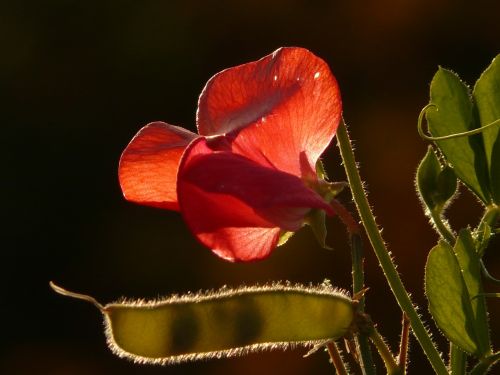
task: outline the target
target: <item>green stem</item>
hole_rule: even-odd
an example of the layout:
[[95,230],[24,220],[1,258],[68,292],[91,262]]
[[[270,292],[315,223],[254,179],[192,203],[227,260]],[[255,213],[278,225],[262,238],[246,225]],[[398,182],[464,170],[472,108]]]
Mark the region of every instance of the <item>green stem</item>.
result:
[[[352,268],[353,290],[353,295],[355,295],[362,291],[364,287],[363,253],[362,242],[359,234],[355,234],[350,236],[351,247],[352,257]],[[358,311],[362,313],[364,312],[365,298],[363,297],[359,300]]]
[[467,358],[466,354],[455,345],[450,342],[450,358],[449,362],[451,373],[453,375],[464,375],[466,372],[467,362]]
[[[363,253],[363,246],[361,238],[358,233],[351,233],[350,237],[351,243],[352,265],[353,295],[355,295],[362,291],[364,287]],[[376,375],[376,370],[369,344],[368,336],[360,331],[356,338],[357,347],[360,354],[361,366],[364,375]],[[365,298],[364,296],[359,299],[358,312],[363,313],[364,311]]]
[[[352,262],[353,294],[354,296],[362,291],[364,287],[363,252],[363,246],[360,234],[361,228],[359,224],[354,218],[349,210],[334,198],[330,204],[338,216],[346,226],[349,234],[351,248]],[[355,338],[356,344],[356,349],[359,354],[360,361],[360,365],[363,375],[376,375],[376,370],[369,343],[368,336],[361,331]],[[363,313],[365,300],[364,296],[360,297],[358,307],[358,312]]]
[[422,348],[435,371],[439,375],[448,375],[448,370],[420,318],[400,278],[395,266],[387,249],[369,205],[357,167],[352,147],[345,124],[342,120],[337,131],[338,144],[345,169],[355,203],[369,239],[390,287],[401,309],[407,314],[413,331]]
[[490,367],[498,361],[500,360],[500,352],[497,352],[483,359],[473,368],[469,374],[472,375],[482,375],[486,374],[489,370]]
[[443,221],[442,216],[438,213],[434,211],[431,211],[430,215],[431,219],[434,224],[435,228],[442,238],[452,246],[453,246],[456,241],[455,235],[453,233],[447,224]]
[[380,334],[374,326],[370,331],[370,338],[377,349],[379,353],[383,360],[387,370],[387,375],[399,375],[403,374],[401,367],[399,366],[389,348]]

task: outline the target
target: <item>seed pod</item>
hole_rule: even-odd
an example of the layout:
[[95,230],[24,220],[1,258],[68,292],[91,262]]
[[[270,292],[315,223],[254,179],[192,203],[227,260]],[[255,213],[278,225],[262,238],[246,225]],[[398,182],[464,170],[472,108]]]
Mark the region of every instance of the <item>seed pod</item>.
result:
[[68,292],[51,284],[57,292],[94,303],[104,315],[108,343],[113,353],[140,363],[170,364],[201,359],[237,356],[252,352],[273,349],[283,349],[298,345],[308,347],[344,336],[348,331],[353,321],[355,304],[343,293],[326,284],[317,287],[278,284],[234,289],[223,288],[217,291],[179,296],[152,301],[123,301],[102,306],[90,297]]

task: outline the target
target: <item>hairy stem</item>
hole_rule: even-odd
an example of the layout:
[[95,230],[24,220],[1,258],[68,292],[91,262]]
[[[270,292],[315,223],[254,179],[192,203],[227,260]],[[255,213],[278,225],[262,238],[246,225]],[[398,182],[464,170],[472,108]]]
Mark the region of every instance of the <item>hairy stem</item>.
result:
[[370,207],[363,186],[357,167],[351,143],[346,128],[345,123],[342,121],[337,131],[338,144],[345,169],[355,203],[369,239],[390,287],[400,307],[408,316],[413,332],[425,353],[435,372],[439,375],[447,375],[448,371],[439,353],[431,339],[429,334],[421,320],[402,282],[384,242]]
[[348,375],[347,369],[341,355],[339,350],[335,342],[331,341],[327,345],[328,352],[338,375]]
[[380,334],[374,326],[370,331],[370,338],[377,349],[379,353],[383,360],[387,370],[387,375],[399,375],[403,374],[401,367],[399,366],[389,348]]
[[[352,264],[353,295],[360,293],[364,289],[363,246],[360,235],[356,233],[350,235],[351,244]],[[361,366],[364,375],[376,375],[376,368],[374,364],[369,344],[368,336],[362,332],[357,335],[356,340],[357,348],[360,354]],[[364,296],[359,299],[358,312],[363,313],[364,311],[365,298]]]
[[[355,220],[350,211],[337,200],[333,199],[330,204],[346,227],[349,235],[352,259],[353,294],[354,296],[362,291],[364,287],[363,250],[363,246],[360,234],[361,230],[359,223]],[[376,369],[373,360],[368,338],[366,334],[361,332],[355,337],[356,345],[356,349],[359,354],[361,369],[364,375],[376,375]],[[358,309],[360,313],[364,313],[364,307],[365,299],[362,295],[359,300]]]
[[406,369],[408,358],[409,339],[410,323],[405,313],[403,313],[402,322],[402,328],[400,342],[398,358],[398,364],[401,369],[403,374],[406,374]]
[[452,246],[453,246],[456,240],[455,237],[448,224],[445,222],[440,214],[436,212],[432,212],[431,211],[430,216],[435,228],[441,237]]

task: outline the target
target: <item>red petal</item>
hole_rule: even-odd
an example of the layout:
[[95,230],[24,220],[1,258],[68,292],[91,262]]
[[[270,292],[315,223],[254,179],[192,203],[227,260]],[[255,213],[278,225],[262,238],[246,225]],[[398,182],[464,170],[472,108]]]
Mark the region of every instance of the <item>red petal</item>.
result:
[[178,167],[182,154],[187,146],[197,135],[185,129],[161,122],[154,122],[147,125],[140,130],[122,153],[119,166],[119,180],[124,195],[127,200],[141,204],[174,210],[178,210],[176,187],[176,179]]
[[325,62],[307,50],[300,48],[282,48],[260,60],[222,71],[209,80],[200,97],[197,118],[199,133],[203,135],[212,135],[239,132],[233,150],[261,163],[269,163],[279,169],[298,176],[305,176],[314,169],[317,160],[333,138],[341,116],[341,100],[337,83]]
[[202,243],[224,258],[232,260],[254,260],[267,256],[276,245],[281,230],[296,231],[302,226],[305,215],[313,208],[320,208],[331,212],[330,206],[317,194],[305,186],[302,180],[293,175],[260,165],[242,156],[225,151],[213,151],[204,138],[200,138],[189,146],[182,160],[178,177],[178,196],[182,214],[189,227]]
[[[215,232],[209,233],[200,233],[197,237],[205,246],[210,247],[217,256],[229,261],[253,261],[263,259],[270,255],[271,251],[277,246],[279,239],[281,230],[278,228],[236,228],[230,227],[228,228],[222,228]],[[215,244],[214,248],[208,244]]]

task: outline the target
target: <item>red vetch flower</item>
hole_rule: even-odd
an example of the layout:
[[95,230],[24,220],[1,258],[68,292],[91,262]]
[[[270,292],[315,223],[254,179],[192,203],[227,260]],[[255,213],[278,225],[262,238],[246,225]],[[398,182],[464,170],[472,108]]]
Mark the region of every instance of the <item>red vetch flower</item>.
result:
[[334,136],[341,117],[341,100],[337,83],[325,62],[304,48],[282,48],[257,61],[224,70],[211,78],[203,90],[199,99],[197,115],[198,134],[163,122],[153,122],[141,129],[122,153],[119,169],[119,179],[125,198],[136,203],[180,211],[187,224],[199,241],[221,257],[233,261],[246,261],[264,258],[277,246],[281,234],[285,231],[297,231],[304,223],[305,218],[312,209],[321,209],[333,215],[331,207],[318,192],[321,184],[315,171],[316,162]]

